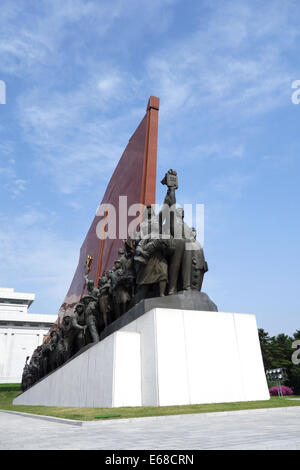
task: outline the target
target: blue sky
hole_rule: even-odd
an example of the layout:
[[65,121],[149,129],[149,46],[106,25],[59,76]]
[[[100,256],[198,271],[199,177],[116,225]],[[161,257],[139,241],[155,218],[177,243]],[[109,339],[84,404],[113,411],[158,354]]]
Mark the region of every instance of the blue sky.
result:
[[300,78],[299,48],[300,30],[300,14],[297,1],[255,1],[105,0],[50,0],[2,0],[0,7],[0,79],[6,83],[6,105],[0,105],[0,285],[36,293],[36,300],[30,310],[34,313],[56,313],[66,294],[78,261],[79,250],[113,171],[130,137],[143,115],[150,95],[159,96],[161,101],[159,129],[157,202],[163,201],[164,189],[158,182],[169,168],[176,168],[179,174],[178,202],[205,204],[205,253],[210,268],[202,288],[215,301],[220,311],[254,313],[259,325],[273,335],[282,332],[289,334],[300,328],[299,267],[300,252],[299,193],[299,140],[300,106],[292,103],[292,82]]

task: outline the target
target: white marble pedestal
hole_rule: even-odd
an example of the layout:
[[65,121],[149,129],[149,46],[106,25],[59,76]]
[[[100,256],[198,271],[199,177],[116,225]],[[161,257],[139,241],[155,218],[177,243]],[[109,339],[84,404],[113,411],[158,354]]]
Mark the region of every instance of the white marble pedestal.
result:
[[14,404],[81,407],[159,406],[263,400],[270,399],[264,371],[258,336],[256,320],[254,315],[159,308],[154,308],[107,337],[47,376],[24,393],[15,398]]

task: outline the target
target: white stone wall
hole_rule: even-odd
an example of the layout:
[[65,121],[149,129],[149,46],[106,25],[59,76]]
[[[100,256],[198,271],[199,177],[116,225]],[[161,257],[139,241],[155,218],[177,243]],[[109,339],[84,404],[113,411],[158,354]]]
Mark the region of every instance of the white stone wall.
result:
[[265,375],[259,341],[255,315],[156,308],[146,313],[90,348],[33,386],[14,400],[14,404],[86,407],[147,406],[163,406],[208,403],[266,400],[270,398]]

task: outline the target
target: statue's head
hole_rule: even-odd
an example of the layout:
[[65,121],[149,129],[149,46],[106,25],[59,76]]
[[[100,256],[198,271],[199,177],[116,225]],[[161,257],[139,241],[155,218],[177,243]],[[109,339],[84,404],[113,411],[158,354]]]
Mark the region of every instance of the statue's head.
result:
[[124,245],[125,253],[129,253],[132,252],[132,251],[134,247],[135,240],[130,237],[129,237],[125,240],[124,241]]
[[85,306],[87,306],[89,302],[89,298],[87,297],[85,297],[81,299],[82,304]]
[[64,325],[68,325],[71,321],[71,319],[70,315],[66,315],[64,316],[62,321]]
[[193,227],[192,226],[191,233],[192,237],[195,241],[196,240],[197,232],[195,228]]
[[83,313],[84,309],[84,305],[80,303],[76,305],[75,310],[77,312],[80,314]]
[[117,259],[114,263],[114,266],[116,270],[119,270],[121,267],[121,262],[118,260]]
[[146,207],[148,213],[151,214],[154,212],[153,209],[152,204],[148,204]]

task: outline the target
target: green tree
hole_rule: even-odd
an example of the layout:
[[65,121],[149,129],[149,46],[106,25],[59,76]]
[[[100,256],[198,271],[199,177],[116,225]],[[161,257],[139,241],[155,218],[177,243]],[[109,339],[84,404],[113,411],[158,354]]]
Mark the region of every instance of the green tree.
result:
[[287,375],[288,375],[292,366],[292,362],[291,358],[292,354],[292,343],[294,339],[282,333],[271,338],[271,345],[270,345],[272,353],[272,360],[273,362],[272,367],[283,368],[286,370]]
[[[276,336],[270,337],[268,333],[263,329],[259,329],[258,332],[265,370],[279,368],[284,368],[284,379],[283,383],[293,389],[296,394],[300,393],[300,365],[294,365],[292,362],[292,355],[294,351],[292,347],[292,344],[295,339],[300,339],[300,330],[297,330],[293,337],[291,337],[282,333]],[[269,383],[269,386],[277,385]]]
[[273,360],[271,342],[272,338],[269,335],[265,330],[261,328],[262,329],[258,329],[258,332],[261,350],[265,370],[267,370],[273,368]]
[[296,330],[296,331],[293,336],[293,339],[296,340],[300,340],[300,329]]

